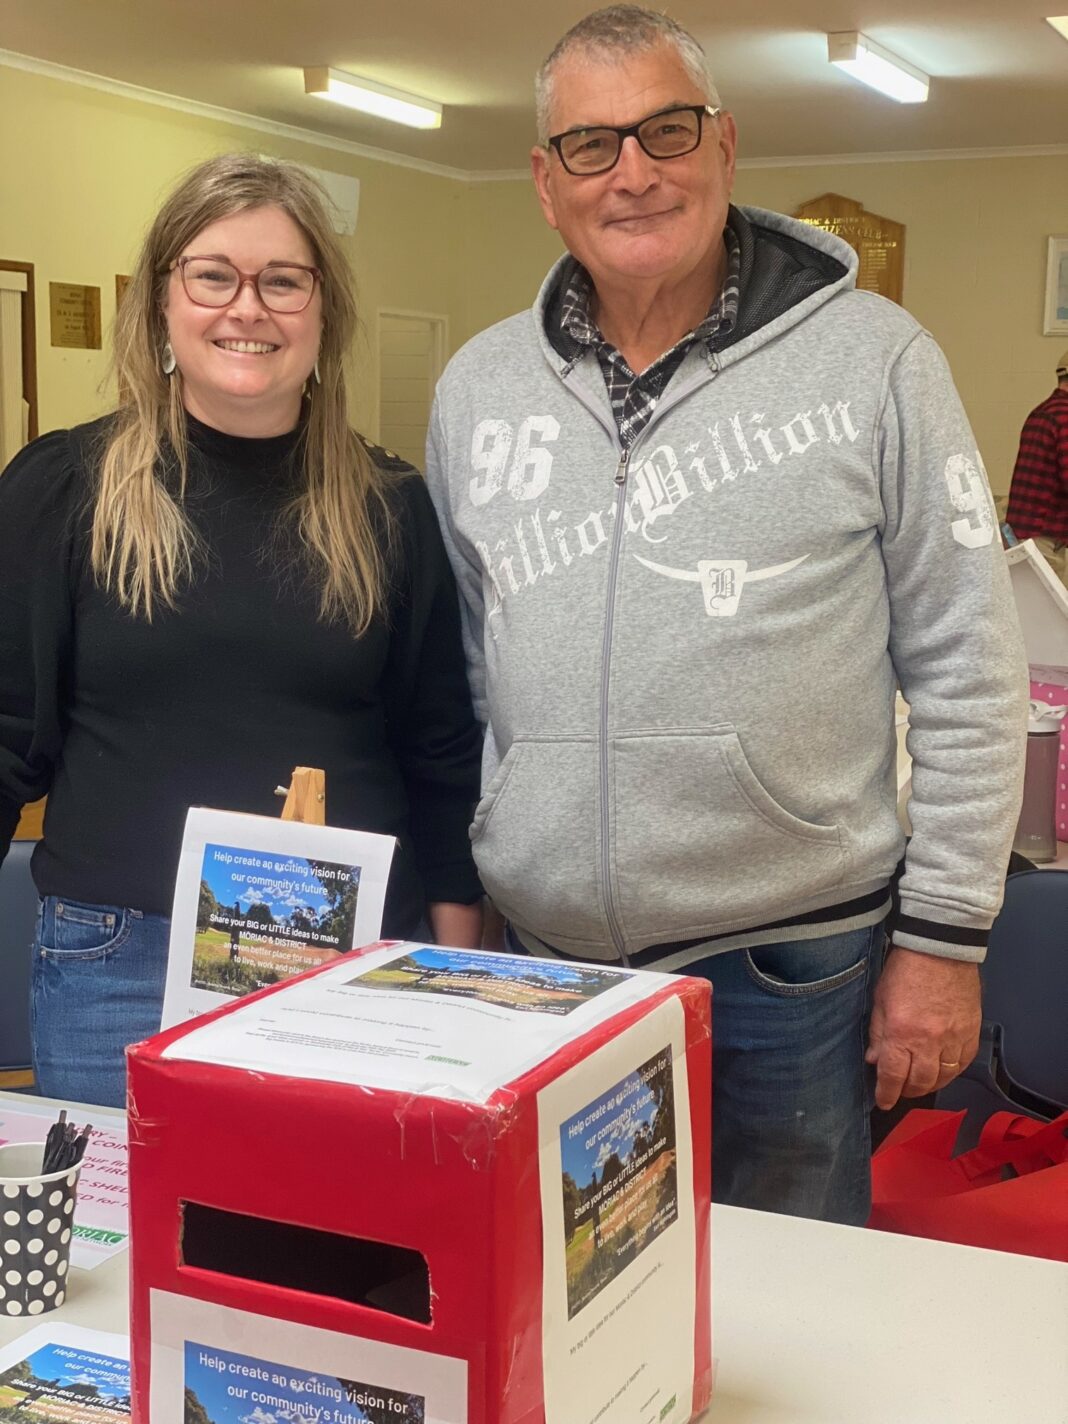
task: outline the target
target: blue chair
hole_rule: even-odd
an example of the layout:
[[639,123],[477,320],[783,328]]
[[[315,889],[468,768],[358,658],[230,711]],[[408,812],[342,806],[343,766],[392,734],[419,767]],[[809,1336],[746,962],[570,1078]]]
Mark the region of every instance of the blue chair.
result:
[[960,1151],[974,1144],[983,1123],[994,1111],[1016,1111],[1051,1120],[1068,1107],[1068,870],[1029,870],[1008,877],[1003,907],[991,930],[987,958],[981,969],[983,988],[983,1024],[979,1054],[967,1071],[937,1095],[937,1107],[969,1110],[957,1146]]
[[31,1064],[30,1003],[31,953],[39,897],[30,874],[30,860],[36,842],[14,841],[0,867],[0,1070],[27,1070]]
[[1068,870],[1032,870],[1008,877],[1004,904],[991,932],[987,958],[982,968],[985,1020],[1002,1025],[1002,1053],[1005,1070],[1012,1080],[1030,1092],[1068,1106]]
[[989,1117],[998,1112],[1022,1113],[1050,1122],[1065,1109],[1062,1105],[1032,1093],[1009,1077],[1004,1065],[1001,1024],[983,1021],[977,1057],[966,1071],[937,1094],[935,1101],[937,1108],[957,1111],[964,1110],[967,1115],[961,1125],[955,1145],[955,1156],[977,1146],[984,1126]]

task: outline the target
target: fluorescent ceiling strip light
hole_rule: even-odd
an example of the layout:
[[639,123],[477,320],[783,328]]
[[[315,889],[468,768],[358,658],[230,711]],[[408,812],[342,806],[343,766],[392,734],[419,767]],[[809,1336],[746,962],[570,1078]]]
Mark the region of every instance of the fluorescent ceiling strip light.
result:
[[857,80],[902,103],[926,102],[928,95],[929,77],[921,71],[899,59],[858,32],[839,32],[828,34],[828,55],[830,62]]
[[305,67],[305,93],[379,117],[419,129],[435,129],[441,126],[442,106],[429,100],[328,67]]
[[1045,17],[1047,21],[1064,39],[1068,40],[1068,15],[1058,16]]

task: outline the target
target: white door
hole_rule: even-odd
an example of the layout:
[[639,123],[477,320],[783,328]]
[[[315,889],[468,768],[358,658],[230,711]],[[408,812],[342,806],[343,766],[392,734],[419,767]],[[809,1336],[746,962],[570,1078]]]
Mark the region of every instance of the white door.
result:
[[378,317],[379,381],[379,443],[422,471],[424,466],[426,435],[434,389],[443,368],[447,336],[447,318],[431,314],[380,309]]
[[4,469],[15,454],[28,442],[29,406],[24,396],[23,381],[22,316],[23,295],[27,290],[27,278],[24,272],[0,270],[0,470]]

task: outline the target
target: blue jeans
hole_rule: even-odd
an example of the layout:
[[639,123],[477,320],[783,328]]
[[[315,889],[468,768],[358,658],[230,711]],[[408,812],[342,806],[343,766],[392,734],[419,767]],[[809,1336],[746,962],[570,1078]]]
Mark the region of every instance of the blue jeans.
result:
[[885,932],[880,924],[819,939],[785,942],[722,953],[690,965],[680,972],[708,979],[713,987],[713,1198],[718,1202],[855,1225],[865,1225],[870,1211],[870,1115],[875,1074],[864,1062],[872,994],[882,961]]
[[[881,967],[885,932],[881,924],[817,939],[792,941],[722,952],[686,966],[680,973],[708,979],[713,987],[713,1197],[716,1202],[862,1226],[870,1214],[870,1117],[875,1074],[864,1062],[872,994]],[[511,952],[526,953],[509,925],[505,944]]]
[[108,1106],[125,1107],[126,1095],[125,1047],[157,1032],[160,1026],[170,927],[170,918],[124,907],[90,905],[50,896],[43,898],[38,914],[33,954],[32,987],[33,1057],[37,1091],[46,1096]]

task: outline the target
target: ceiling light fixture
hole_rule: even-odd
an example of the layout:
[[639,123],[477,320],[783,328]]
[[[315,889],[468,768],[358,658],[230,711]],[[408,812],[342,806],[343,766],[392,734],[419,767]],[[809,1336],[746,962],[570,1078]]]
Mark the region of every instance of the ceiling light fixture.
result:
[[893,55],[858,32],[839,32],[828,34],[828,57],[830,62],[857,80],[902,103],[926,102],[928,96],[929,78],[926,74]]
[[1068,40],[1068,14],[1061,16],[1057,16],[1045,17],[1047,21],[1064,39]]
[[435,129],[441,126],[442,106],[429,100],[329,67],[304,67],[305,93],[378,117],[420,129]]

